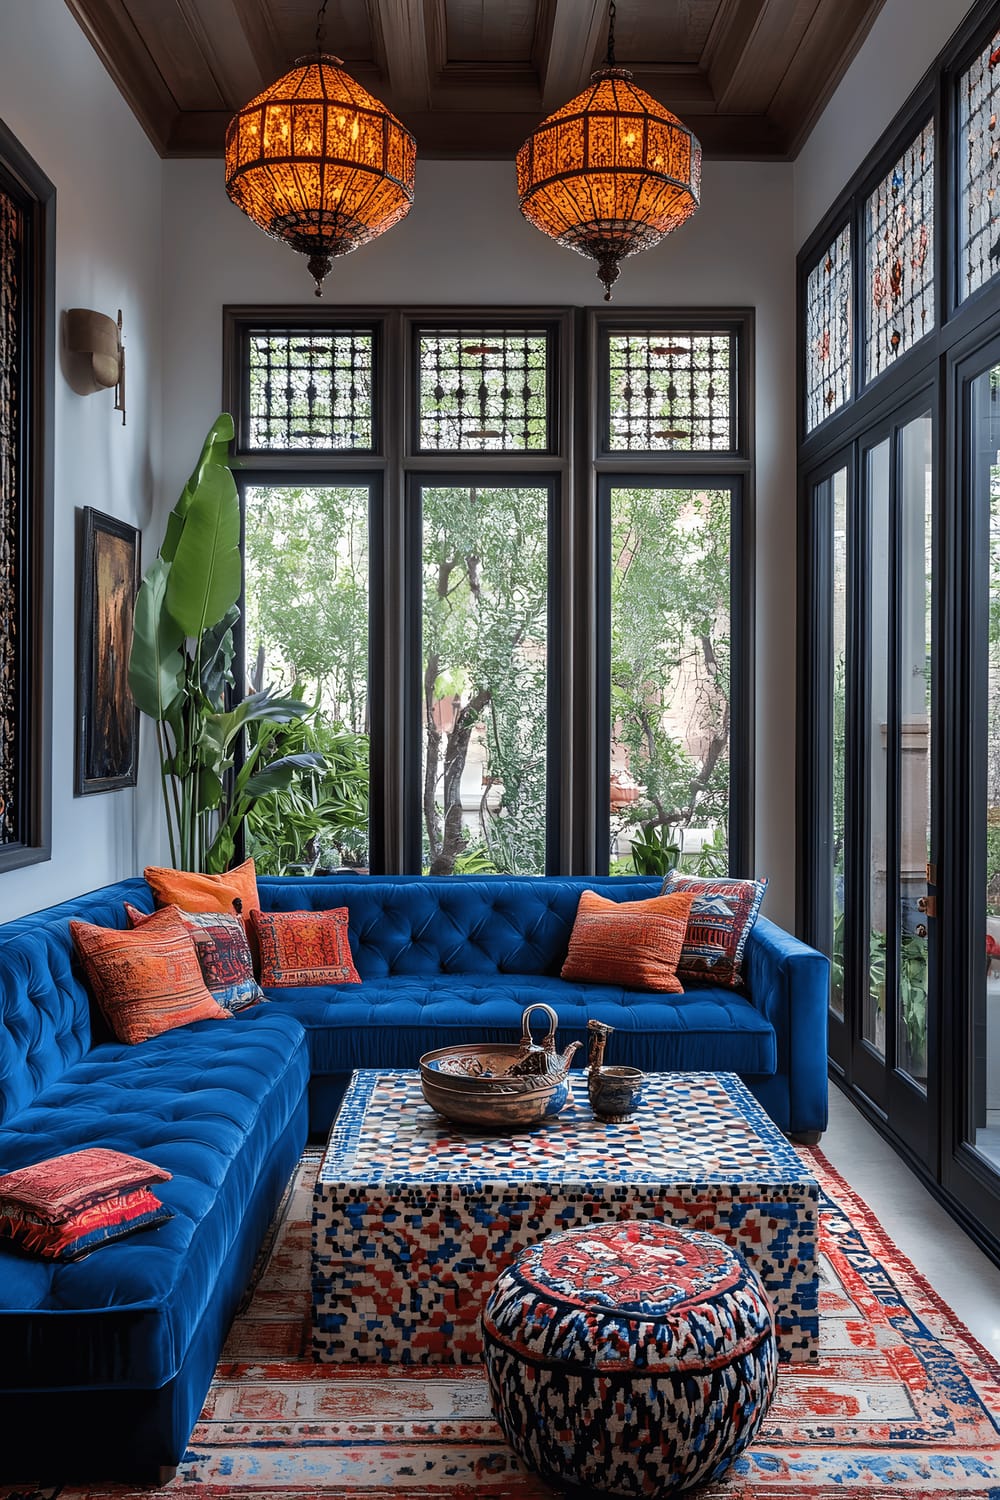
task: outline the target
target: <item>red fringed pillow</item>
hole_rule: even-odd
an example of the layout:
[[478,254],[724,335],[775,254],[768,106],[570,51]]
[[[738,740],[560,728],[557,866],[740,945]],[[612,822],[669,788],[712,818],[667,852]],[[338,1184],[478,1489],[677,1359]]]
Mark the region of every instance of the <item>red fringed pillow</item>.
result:
[[675,993],[684,991],[676,972],[687,927],[688,915],[695,896],[686,894],[619,902],[607,899],[591,891],[583,891],[560,976],[565,979],[610,983],[633,989]]
[[321,912],[252,912],[251,923],[259,944],[261,973],[260,980],[264,987],[285,987],[331,985],[362,982],[353,962],[348,935],[348,908],[338,908]]
[[219,912],[192,913],[183,911],[175,906],[162,907],[152,913],[144,913],[126,901],[125,910],[130,929],[156,931],[180,922],[192,938],[205,985],[218,1004],[234,1013],[266,1000],[254,977],[253,964],[244,923],[240,917]]
[[103,1148],[90,1148],[38,1162],[0,1177],[0,1242],[7,1241],[32,1254],[61,1261],[77,1260],[104,1245],[142,1229],[153,1227],[174,1216],[150,1190],[151,1184],[169,1181],[172,1174],[144,1160]]
[[218,1005],[205,986],[193,940],[178,918],[158,931],[109,929],[73,920],[69,926],[89,983],[105,1019],[118,1040],[132,1045],[185,1024],[204,1019],[230,1018],[230,1013]]

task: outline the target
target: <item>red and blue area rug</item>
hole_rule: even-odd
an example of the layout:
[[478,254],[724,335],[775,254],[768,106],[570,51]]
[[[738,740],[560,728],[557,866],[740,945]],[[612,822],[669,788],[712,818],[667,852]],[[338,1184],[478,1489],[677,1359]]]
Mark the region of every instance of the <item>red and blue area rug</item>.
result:
[[[310,1353],[309,1261],[311,1189],[319,1158],[310,1155],[300,1166],[258,1268],[257,1280],[231,1331],[205,1407],[177,1477],[160,1495],[172,1500],[182,1491],[209,1500],[299,1500],[316,1495],[358,1500],[537,1500],[554,1493],[521,1469],[492,1420],[483,1375],[475,1368],[340,1367],[313,1363]],[[756,1444],[737,1461],[726,1481],[697,1492],[701,1500],[854,1500],[1000,1498],[1000,1368],[888,1239],[871,1212],[816,1150],[806,1153],[821,1185],[821,1359],[813,1368],[782,1366],[776,1399]],[[148,1500],[149,1492],[115,1487],[69,1487],[36,1495],[71,1500]]]

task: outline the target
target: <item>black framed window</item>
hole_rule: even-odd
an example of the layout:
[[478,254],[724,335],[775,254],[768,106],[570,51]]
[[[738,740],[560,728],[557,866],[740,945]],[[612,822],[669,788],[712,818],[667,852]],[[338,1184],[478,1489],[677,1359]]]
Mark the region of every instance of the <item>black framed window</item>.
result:
[[649,830],[663,830],[680,850],[685,866],[705,874],[725,874],[732,864],[730,824],[738,841],[743,822],[741,777],[733,772],[748,756],[749,705],[743,695],[750,678],[748,633],[742,629],[745,542],[743,488],[741,478],[604,474],[599,488],[599,721],[602,725],[600,789],[608,782],[612,789],[607,866],[613,872],[627,867],[635,838],[645,841]]
[[369,453],[378,449],[376,386],[378,349],[376,327],[349,323],[318,327],[308,323],[241,327],[238,356],[241,387],[236,445],[240,451],[288,455],[304,451],[320,452]]
[[847,223],[839,229],[808,271],[805,284],[803,319],[804,323],[804,358],[805,426],[810,433],[851,399],[853,362],[853,269],[851,224]]
[[[1000,1170],[979,1158],[1000,1073],[1000,1010],[991,1009],[993,899],[986,871],[993,833],[988,656],[993,635],[990,532],[996,434],[985,408],[1000,338],[1000,177],[1000,3],[980,0],[799,255],[800,465],[799,889],[801,934],[832,955],[830,1064],[845,1088],[992,1254],[1000,1256]],[[819,297],[831,248],[846,230],[850,289],[838,299]],[[855,331],[849,377],[833,380],[831,358],[838,305]]]
[[922,124],[866,198],[863,212],[865,269],[863,291],[866,314],[864,326],[864,379],[869,382],[890,368],[896,359],[932,331],[935,325],[935,251],[934,176],[935,142],[934,123],[932,118]]
[[417,395],[415,405],[415,450],[422,453],[496,452],[549,453],[556,449],[555,340],[553,331],[544,327],[415,327],[413,337]]
[[738,331],[724,327],[703,330],[683,328],[603,327],[601,352],[603,452],[649,454],[685,452],[738,453],[741,448],[738,391],[739,380]]
[[[226,309],[226,390],[237,406],[235,456],[245,515],[247,660],[262,646],[286,689],[298,681],[336,723],[370,734],[370,869],[437,873],[596,871],[608,868],[611,833],[635,820],[684,823],[690,858],[748,870],[752,835],[751,569],[752,433],[749,421],[753,322],[749,313],[620,314],[542,309],[332,309]],[[643,661],[612,667],[612,582],[636,618],[635,583],[661,581]],[[612,512],[618,533],[634,524],[647,534],[630,584],[612,565]],[[649,674],[660,677],[654,756],[644,757],[636,724],[647,714]],[[633,759],[640,804],[623,821],[614,790]],[[609,673],[616,680],[617,737],[611,737]],[[631,869],[627,835],[616,868]]]
[[46,396],[52,381],[51,333],[54,311],[54,188],[19,144],[0,123],[0,871],[50,858],[51,652],[51,408]]
[[1000,27],[993,26],[967,67],[960,73],[957,88],[959,159],[958,256],[959,299],[963,300],[988,283],[1000,269],[1000,127],[997,120],[1000,113]]

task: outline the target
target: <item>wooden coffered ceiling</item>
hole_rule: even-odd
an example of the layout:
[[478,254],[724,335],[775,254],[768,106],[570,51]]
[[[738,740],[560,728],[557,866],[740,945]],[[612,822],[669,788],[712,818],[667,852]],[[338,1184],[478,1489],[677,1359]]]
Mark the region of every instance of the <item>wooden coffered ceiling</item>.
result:
[[[606,54],[608,0],[327,0],[325,48],[341,57],[354,76],[392,108],[414,134],[422,155],[444,157],[511,157],[540,119],[578,92]],[[793,156],[869,30],[885,0],[617,0],[616,60],[633,70],[637,82],[692,126],[710,157],[786,159]],[[65,0],[161,155],[168,157],[221,156],[226,125],[233,112],[315,46],[317,0]]]

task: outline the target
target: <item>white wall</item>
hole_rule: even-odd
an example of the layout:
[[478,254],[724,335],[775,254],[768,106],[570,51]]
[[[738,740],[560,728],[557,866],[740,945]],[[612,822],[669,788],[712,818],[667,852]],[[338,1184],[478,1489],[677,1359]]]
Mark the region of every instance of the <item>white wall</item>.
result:
[[796,249],[801,247],[837,198],[977,0],[887,0],[864,44],[794,162],[794,228]]
[[[789,165],[709,162],[704,169],[703,206],[694,218],[659,247],[624,263],[613,305],[753,306],[757,314],[757,819],[757,870],[771,877],[766,911],[789,926],[794,916],[795,555],[794,310],[791,169]],[[326,283],[325,301],[330,305],[372,303],[595,305],[603,295],[591,263],[553,244],[524,222],[517,210],[513,162],[418,162],[415,203],[408,218],[383,238],[335,265]],[[164,498],[168,505],[180,490],[221,399],[221,310],[224,303],[315,304],[303,258],[270,240],[227,202],[220,161],[165,162]]]
[[114,316],[122,308],[128,368],[128,418],[124,430],[111,391],[80,398],[68,387],[57,361],[54,392],[55,462],[52,802],[52,859],[48,862],[0,874],[0,921],[134,873],[144,861],[139,853],[157,787],[145,763],[139,789],[74,798],[75,666],[75,509],[88,504],[142,528],[150,518],[160,460],[162,168],[159,159],[62,0],[3,0],[0,33],[0,117],[55,185],[57,192],[56,263],[56,321],[69,306],[90,307]]

